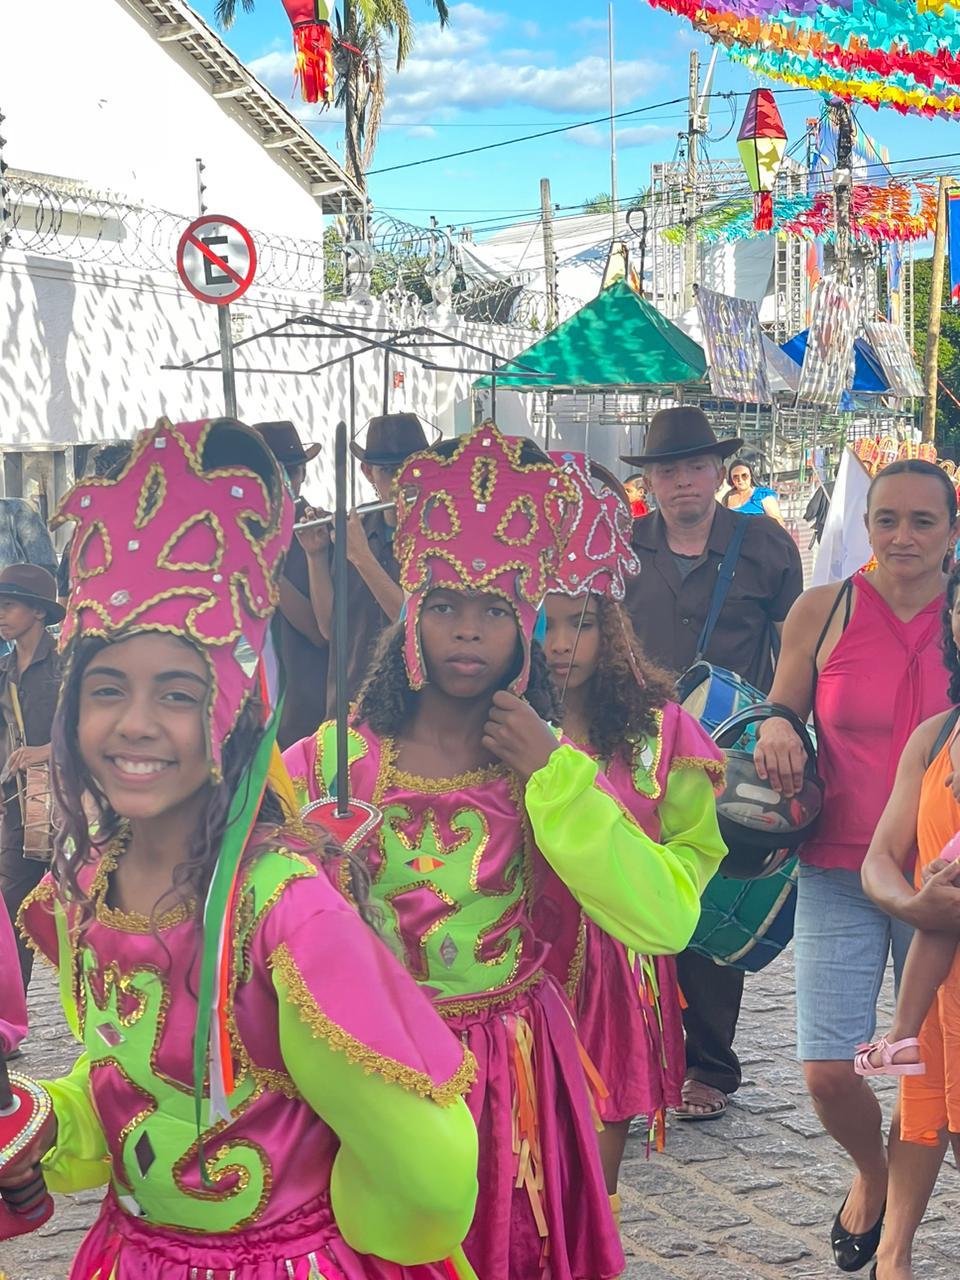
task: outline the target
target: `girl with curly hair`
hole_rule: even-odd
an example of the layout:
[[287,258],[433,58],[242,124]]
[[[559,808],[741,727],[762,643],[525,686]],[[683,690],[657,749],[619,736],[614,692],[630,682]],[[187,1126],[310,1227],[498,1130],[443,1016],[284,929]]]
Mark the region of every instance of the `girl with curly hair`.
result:
[[[563,473],[529,442],[510,441],[487,423],[468,436],[409,459],[398,477],[397,553],[406,600],[404,619],[385,637],[350,721],[350,794],[380,808],[383,825],[359,847],[370,871],[371,896],[385,917],[384,934],[449,1025],[479,1061],[479,1076],[467,1098],[480,1135],[479,1198],[465,1252],[480,1276],[508,1280],[600,1280],[622,1274],[624,1260],[598,1152],[591,1094],[604,1088],[578,1042],[572,1010],[555,974],[569,971],[580,935],[580,909],[639,951],[672,951],[686,944],[699,916],[699,883],[681,853],[635,848],[636,826],[597,780],[597,765],[549,727],[559,713],[542,652],[533,636],[549,573],[563,552],[573,492]],[[331,723],[284,755],[303,800],[329,797],[336,771],[336,728]]]
[[60,512],[78,523],[71,556],[72,593],[63,627],[68,670],[54,728],[54,779],[64,816],[52,871],[23,907],[20,924],[35,946],[59,967],[65,1015],[84,1048],[70,1076],[47,1082],[52,1119],[42,1137],[0,1181],[13,1209],[36,1206],[38,1158],[51,1190],[106,1189],[100,1212],[72,1264],[70,1280],[175,1280],[206,1274],[242,1280],[435,1280],[474,1277],[459,1247],[470,1223],[476,1192],[476,1130],[463,1099],[477,1066],[368,924],[366,875],[340,861],[343,881],[366,920],[339,893],[325,864],[338,853],[303,828],[275,752],[276,712],[266,721],[255,660],[273,611],[293,517],[280,472],[259,436],[230,419],[172,425],[164,421],[141,436],[120,475],[84,483],[68,495]]
[[[714,790],[722,781],[722,755],[698,724],[672,701],[671,678],[645,659],[621,603],[625,578],[635,571],[627,505],[615,479],[596,464],[584,464],[573,455],[564,468],[581,489],[582,511],[555,585],[563,588],[547,595],[545,653],[556,683],[563,691],[561,723],[564,735],[600,764],[604,784],[635,821],[633,852],[640,863],[650,852],[683,859],[702,893],[726,852],[717,824]],[[632,1117],[644,1116],[650,1140],[662,1145],[664,1109],[680,1105],[685,1066],[683,1031],[675,962],[671,955],[642,955],[584,916],[585,938],[565,983],[575,1004],[581,1041],[610,1091],[599,1106],[604,1126],[599,1143],[607,1186],[615,1205],[619,1170]],[[605,556],[589,553],[597,544],[607,549]]]

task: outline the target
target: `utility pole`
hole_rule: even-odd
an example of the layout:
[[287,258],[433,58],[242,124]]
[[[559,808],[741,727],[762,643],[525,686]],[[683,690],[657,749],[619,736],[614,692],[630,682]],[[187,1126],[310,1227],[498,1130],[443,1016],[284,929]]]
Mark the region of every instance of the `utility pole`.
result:
[[610,135],[611,208],[612,216],[612,241],[617,240],[618,188],[616,125],[615,65],[614,48],[614,25],[613,6],[611,2],[608,6],[608,51],[609,73]]
[[850,105],[842,100],[831,105],[831,112],[835,124],[837,137],[837,156],[834,181],[836,230],[835,241],[835,267],[838,282],[845,285],[850,284],[852,249],[852,191],[853,120]]
[[542,235],[543,243],[547,307],[547,331],[554,329],[557,323],[556,260],[553,231],[553,215],[550,182],[549,178],[542,178],[540,182]]
[[941,331],[942,298],[944,285],[947,242],[947,193],[949,180],[941,175],[939,185],[938,208],[934,248],[931,269],[929,316],[924,365],[924,379],[925,389],[922,420],[922,441],[933,442],[935,438],[937,407],[939,360],[939,346]]
[[696,49],[690,52],[689,79],[689,113],[687,138],[686,213],[686,230],[684,252],[683,291],[683,311],[693,306],[697,259],[696,221],[698,209],[698,144],[700,127],[699,106],[699,58]]

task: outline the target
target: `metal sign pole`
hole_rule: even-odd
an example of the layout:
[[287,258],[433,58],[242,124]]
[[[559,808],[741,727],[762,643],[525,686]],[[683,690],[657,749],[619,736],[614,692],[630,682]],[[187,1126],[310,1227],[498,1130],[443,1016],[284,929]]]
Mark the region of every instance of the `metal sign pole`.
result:
[[225,415],[235,419],[239,417],[237,405],[235,372],[230,317],[230,304],[217,307],[218,316]]

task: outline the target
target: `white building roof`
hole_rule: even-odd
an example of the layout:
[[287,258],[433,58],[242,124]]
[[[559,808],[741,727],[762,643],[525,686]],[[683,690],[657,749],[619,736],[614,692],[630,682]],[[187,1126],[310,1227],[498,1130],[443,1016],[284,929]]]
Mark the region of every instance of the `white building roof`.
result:
[[238,58],[215,33],[183,0],[117,0],[118,5],[130,12],[147,31],[200,82],[225,113],[237,122],[270,153],[273,159],[306,189],[325,213],[340,213],[344,199],[349,210],[363,205],[363,195],[351,178],[309,131],[269,90],[259,83]]

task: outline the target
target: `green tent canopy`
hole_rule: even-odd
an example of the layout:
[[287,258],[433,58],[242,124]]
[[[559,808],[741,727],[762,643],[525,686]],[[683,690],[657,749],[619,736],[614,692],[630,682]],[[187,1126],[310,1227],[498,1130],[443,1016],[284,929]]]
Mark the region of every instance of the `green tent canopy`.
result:
[[[622,281],[610,286],[555,329],[504,365],[496,374],[496,389],[526,390],[589,389],[685,383],[699,381],[707,370],[703,349]],[[490,374],[473,384],[478,388],[491,386]],[[542,376],[532,376],[529,370],[538,371]]]

